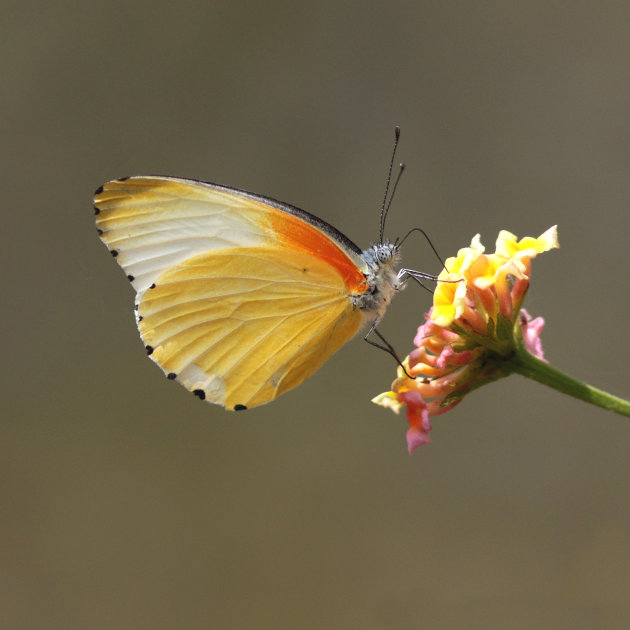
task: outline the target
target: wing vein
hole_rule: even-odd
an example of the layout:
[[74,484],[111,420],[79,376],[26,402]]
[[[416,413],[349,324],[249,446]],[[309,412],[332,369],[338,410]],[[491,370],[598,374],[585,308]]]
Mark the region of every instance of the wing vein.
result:
[[[239,322],[239,327],[253,321],[264,321],[275,318],[279,319],[279,323],[297,315],[302,315],[310,311],[321,309],[339,299],[335,297],[328,300],[321,300],[312,306],[300,309],[288,314],[282,316],[272,315],[261,317],[242,319],[227,314],[212,321],[217,321],[225,320]],[[193,331],[197,328],[206,326],[209,322],[204,321],[179,330],[159,341],[159,345],[163,345],[172,340],[184,331]],[[162,325],[174,321],[180,317],[186,317],[189,313],[175,317],[160,323],[154,330],[158,329]],[[201,334],[193,339],[184,348],[193,345],[205,336]],[[230,331],[218,339],[213,345],[214,346],[234,331]],[[235,305],[234,313],[241,305]],[[210,348],[208,348],[195,357],[200,356]],[[194,312],[200,312],[206,309],[199,309]],[[156,316],[153,313],[150,317]]]

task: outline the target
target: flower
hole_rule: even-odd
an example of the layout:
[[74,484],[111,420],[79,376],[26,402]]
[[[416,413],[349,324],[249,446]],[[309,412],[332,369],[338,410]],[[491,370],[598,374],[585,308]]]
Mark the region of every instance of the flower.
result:
[[459,404],[465,395],[480,386],[503,377],[517,369],[510,363],[521,348],[544,362],[540,334],[545,322],[541,317],[534,319],[521,307],[529,286],[532,259],[540,253],[558,247],[557,230],[555,225],[537,238],[527,237],[520,240],[510,232],[500,231],[494,254],[486,254],[478,234],[473,238],[470,246],[460,249],[457,256],[447,259],[443,270],[438,277],[432,306],[414,340],[415,347],[404,361],[390,390],[379,395],[372,401],[398,413],[404,406],[409,424],[407,443],[409,452],[430,441],[431,417],[444,413]]

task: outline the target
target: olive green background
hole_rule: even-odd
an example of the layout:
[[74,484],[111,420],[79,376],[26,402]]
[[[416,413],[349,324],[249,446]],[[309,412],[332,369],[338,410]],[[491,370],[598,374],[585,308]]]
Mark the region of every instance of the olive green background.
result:
[[[378,215],[396,123],[403,128],[399,156],[407,165],[386,229],[392,238],[417,225],[426,229],[443,255],[452,255],[479,231],[490,251],[500,228],[535,237],[557,222],[562,248],[535,260],[527,309],[545,317],[544,348],[554,366],[619,395],[629,395],[628,256],[630,185],[630,5],[622,2],[252,2],[7,2],[2,11],[1,65],[3,318],[0,444],[0,627],[18,629],[366,628],[627,628],[630,623],[630,422],[515,376],[475,391],[455,410],[434,420],[433,443],[407,456],[404,419],[371,404],[370,398],[388,388],[395,372],[392,359],[355,338],[305,384],[266,407],[235,415],[203,403],[166,379],[146,356],[134,326],[132,290],[95,233],[90,195],[99,184],[120,175],[155,173],[201,178],[266,194],[305,208],[332,223],[364,248],[377,237]],[[431,295],[411,286],[392,305],[381,329],[402,354],[407,352]],[[422,239],[412,236],[403,248],[405,265],[437,273],[439,265]]]

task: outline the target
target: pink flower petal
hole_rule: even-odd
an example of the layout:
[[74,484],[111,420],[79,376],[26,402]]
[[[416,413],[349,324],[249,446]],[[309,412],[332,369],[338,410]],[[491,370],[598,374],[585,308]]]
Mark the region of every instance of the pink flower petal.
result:
[[431,426],[428,408],[426,403],[418,391],[411,390],[400,393],[398,396],[399,401],[406,404],[407,418],[410,426],[406,435],[409,455],[418,447],[431,441],[429,437]]
[[410,427],[406,433],[406,437],[408,449],[408,453],[411,454],[418,447],[431,442],[428,432],[423,431],[414,427]]
[[530,314],[525,309],[521,309],[520,318],[520,322],[525,349],[531,354],[543,361],[547,362],[543,355],[542,340],[541,342],[540,335],[545,323],[543,317],[538,317],[532,321]]

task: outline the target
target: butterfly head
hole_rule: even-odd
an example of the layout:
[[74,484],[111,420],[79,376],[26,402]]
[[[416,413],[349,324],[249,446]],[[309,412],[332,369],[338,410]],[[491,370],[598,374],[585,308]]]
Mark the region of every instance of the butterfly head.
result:
[[400,257],[398,244],[387,241],[383,241],[375,244],[363,251],[361,255],[371,271],[376,273],[380,269],[391,267],[399,262]]

